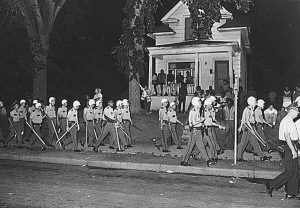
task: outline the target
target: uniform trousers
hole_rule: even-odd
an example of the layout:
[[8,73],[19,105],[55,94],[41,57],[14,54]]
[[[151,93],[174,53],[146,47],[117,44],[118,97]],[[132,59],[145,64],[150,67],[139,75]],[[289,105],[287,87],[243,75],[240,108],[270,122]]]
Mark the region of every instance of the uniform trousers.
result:
[[234,120],[226,120],[225,123],[226,132],[226,136],[224,144],[226,146],[230,146],[228,145],[233,146],[234,144],[234,133],[235,125]]
[[219,145],[217,140],[216,129],[215,127],[209,127],[211,128],[212,136],[212,140],[214,143],[216,151],[222,150],[221,149]]
[[243,132],[241,140],[239,144],[238,143],[238,147],[237,158],[241,160],[246,147],[248,145],[249,141],[250,143],[253,147],[255,152],[257,153],[260,158],[264,157],[265,155],[262,151],[259,144],[257,138],[248,130],[246,128]]
[[171,123],[170,125],[170,129],[171,135],[175,143],[178,147],[181,147],[182,146],[182,142],[180,138],[178,137],[177,130],[177,124],[175,123]]
[[15,136],[16,140],[16,144],[22,144],[21,126],[20,122],[13,122],[11,127],[10,125],[10,133],[8,139],[9,140],[5,143],[8,144]]
[[189,159],[192,152],[195,146],[199,150],[202,158],[206,161],[210,160],[209,159],[209,157],[207,151],[205,147],[205,143],[204,139],[202,135],[202,131],[197,129],[193,129],[191,133],[191,136],[189,141],[187,150],[182,159],[182,162],[188,162]]
[[[25,118],[20,118],[20,124],[21,132],[24,132],[20,134],[25,135]],[[23,140],[22,143],[24,142]]]
[[[73,148],[74,150],[78,150],[78,145],[77,132],[78,132],[77,128],[77,124],[71,129],[70,130],[70,133],[73,144]],[[75,122],[69,122],[69,129],[70,127],[71,128],[74,123]]]
[[287,144],[286,143],[283,147],[285,151],[285,154],[283,160],[284,168],[285,168],[284,172],[275,178],[271,180],[270,181],[269,183],[272,188],[277,189],[281,188],[284,184],[285,190],[288,195],[298,195],[299,193],[299,169],[298,158],[293,159],[291,150]]
[[94,134],[94,126],[93,122],[88,121],[86,125],[87,125],[87,142],[88,144],[86,145],[90,146],[94,144],[94,137],[95,139]]
[[[33,128],[34,130],[37,134],[38,135],[41,137],[41,131],[40,133],[41,125],[42,124],[33,124]],[[33,132],[33,136],[32,138],[31,136],[32,140],[30,144],[31,147],[33,147],[35,143],[38,139],[38,138]]]
[[[62,136],[66,131],[67,133],[67,120],[64,118],[63,117],[60,121],[61,133]],[[61,141],[65,140],[67,137],[67,135],[65,135],[62,139]]]
[[101,120],[96,120],[94,124],[95,129],[97,137],[98,141],[101,135],[102,125],[102,124]]
[[54,118],[50,118],[52,119],[48,119],[48,141],[50,145],[52,145],[54,136],[55,134],[56,128],[55,130],[56,124],[56,119]]
[[131,130],[131,122],[128,120],[124,120],[123,124],[124,122],[124,127],[126,134],[131,138],[126,137],[127,143],[129,145],[133,144],[132,143]]
[[117,144],[116,139],[117,139],[116,136],[116,131],[115,124],[113,123],[107,122],[105,126],[103,128],[101,136],[97,142],[96,144],[96,148],[100,147],[101,142],[102,144],[108,134],[110,134],[111,137],[110,141],[110,145],[113,146],[113,143]]
[[255,129],[257,129],[257,133],[261,136],[264,141],[266,141],[266,145],[265,149],[268,150],[272,149],[270,147],[270,146],[267,141],[266,138],[264,131],[263,126],[262,124],[257,124],[257,128]]
[[169,129],[168,124],[164,123],[163,125],[163,129],[161,131],[162,135],[161,144],[163,151],[168,151],[169,147],[168,146],[168,139],[170,135],[170,133]]

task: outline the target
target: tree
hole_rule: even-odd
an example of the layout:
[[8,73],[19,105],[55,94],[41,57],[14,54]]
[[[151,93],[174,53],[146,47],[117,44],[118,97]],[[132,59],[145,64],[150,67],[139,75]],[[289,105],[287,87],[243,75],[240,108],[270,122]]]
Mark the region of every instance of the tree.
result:
[[[121,69],[124,70],[129,80],[129,98],[132,108],[132,112],[138,112],[140,109],[140,99],[139,78],[144,75],[145,63],[144,64],[145,50],[145,38],[147,33],[151,33],[154,29],[155,25],[155,16],[158,6],[162,2],[159,0],[125,0],[123,11],[124,12],[123,29],[123,34],[120,39],[120,45],[115,48],[113,52],[118,58]],[[221,16],[220,11],[222,4],[230,5],[234,4],[238,10],[241,10],[245,12],[249,11],[250,7],[252,4],[252,0],[181,0],[188,5],[193,21],[193,27],[195,31],[196,38],[207,38],[211,37],[211,29],[213,24],[219,20]]]
[[24,26],[27,31],[32,57],[34,78],[33,83],[33,95],[35,98],[46,99],[47,87],[47,63],[49,48],[49,40],[51,32],[57,16],[60,11],[67,1],[68,0],[4,0],[1,6],[3,10],[7,10],[6,14],[11,15],[10,18],[17,18],[19,23]]

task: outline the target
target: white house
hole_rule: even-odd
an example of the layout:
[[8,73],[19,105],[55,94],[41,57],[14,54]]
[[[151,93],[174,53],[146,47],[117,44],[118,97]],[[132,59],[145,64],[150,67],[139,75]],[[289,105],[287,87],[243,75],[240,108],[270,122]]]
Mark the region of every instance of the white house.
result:
[[[200,85],[202,89],[207,89],[211,86],[218,92],[222,90],[224,78],[229,81],[230,87],[237,89],[239,85],[246,89],[247,85],[247,53],[250,53],[250,45],[248,36],[249,32],[249,28],[239,23],[239,21],[232,18],[232,14],[222,7],[220,21],[214,24],[212,30],[212,39],[206,40],[195,40],[192,35],[193,30],[191,26],[192,20],[187,5],[180,0],[175,7],[174,7],[161,19],[162,25],[155,29],[153,34],[149,34],[155,41],[155,47],[148,47],[149,53],[149,87],[151,90],[152,76],[155,72],[158,74],[162,68],[167,75],[170,72],[176,76],[180,73],[185,76],[188,70],[193,77],[194,84],[189,86],[189,92],[193,93],[195,87]],[[160,101],[162,97],[155,97],[154,95],[151,108],[155,110],[160,107]],[[170,100],[175,99],[169,97]],[[190,100],[191,96],[187,98]]]

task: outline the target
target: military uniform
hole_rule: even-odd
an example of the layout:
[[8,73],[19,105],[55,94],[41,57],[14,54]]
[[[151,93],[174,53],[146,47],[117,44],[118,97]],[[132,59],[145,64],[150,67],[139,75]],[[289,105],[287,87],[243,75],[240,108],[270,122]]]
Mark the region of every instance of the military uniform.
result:
[[69,110],[67,116],[67,121],[69,129],[72,125],[77,124],[71,129],[70,130],[70,134],[73,142],[73,146],[74,150],[78,150],[78,145],[77,134],[79,122],[78,121],[78,113],[76,109],[73,108]]
[[[212,141],[213,141],[217,152],[221,150],[220,146],[219,145],[217,140],[217,136],[215,127],[213,127],[211,128],[212,136]],[[210,113],[212,117],[212,121],[215,122],[216,120],[216,111],[214,107],[210,110]]]
[[177,123],[178,121],[176,111],[174,109],[170,109],[167,113],[168,119],[169,122],[171,135],[174,140],[175,143],[180,149],[182,145],[182,142],[180,138],[178,137],[177,130]]
[[[257,132],[265,142],[266,140],[266,137],[264,131],[263,124],[264,126],[264,121],[261,119],[263,116],[262,108],[261,107],[257,107],[254,112],[255,115],[256,127]],[[266,149],[269,150],[271,149],[268,143],[266,142]]]
[[[22,143],[21,127],[20,122],[20,116],[18,110],[15,109],[11,111],[10,114],[12,125],[10,129],[9,140],[15,137],[16,137],[16,144],[21,144]],[[21,143],[20,143],[19,138],[21,141]],[[7,145],[9,142],[8,140]],[[16,133],[14,132],[16,131]],[[14,130],[15,128],[15,131]]]
[[104,124],[101,136],[98,141],[96,145],[96,147],[97,149],[100,145],[105,139],[108,134],[110,134],[111,138],[110,139],[110,146],[113,146],[116,141],[116,131],[115,126],[116,120],[113,108],[109,106],[108,106],[104,109],[103,116]]
[[89,107],[84,109],[84,120],[86,121],[87,129],[88,144],[86,145],[90,146],[94,145],[95,141],[93,140],[95,139],[94,134],[94,109],[91,107]]
[[[32,125],[33,128],[38,135],[41,136],[41,125],[43,120],[43,116],[41,110],[37,109],[36,109],[31,113],[30,118]],[[38,138],[35,134],[32,138],[31,147],[33,147],[35,143]]]
[[48,138],[50,145],[52,145],[54,134],[55,136],[55,131],[57,130],[53,129],[56,127],[56,114],[55,107],[50,105],[45,107],[45,113],[48,117]]
[[189,141],[187,150],[182,159],[182,163],[187,163],[194,148],[195,146],[199,149],[201,156],[205,161],[209,162],[210,158],[207,151],[206,150],[205,145],[206,142],[204,138],[204,125],[203,125],[200,113],[200,109],[193,107],[189,113],[189,125],[191,129],[191,136]]
[[217,157],[217,144],[215,140],[216,139],[214,133],[215,128],[213,125],[214,118],[211,111],[207,109],[205,109],[204,112],[204,124],[205,128],[204,137],[204,141],[208,144],[209,148],[207,148],[207,151],[210,156],[211,154],[211,158],[216,159]]
[[101,107],[96,107],[96,109],[94,111],[94,123],[97,136],[98,139],[98,141],[101,135],[102,124],[103,112],[103,108]]
[[[262,151],[259,145],[257,138],[244,126],[243,127],[243,134],[240,143],[239,142],[238,147],[237,158],[241,160],[242,160],[242,158],[244,151],[246,147],[249,142],[253,146],[254,150],[259,156],[261,158],[265,157],[265,155]],[[255,128],[255,120],[254,109],[249,106],[245,108],[242,115],[241,125],[245,125],[248,121],[250,123],[252,128]]]
[[[126,106],[122,109],[123,120],[125,131],[130,138],[132,138],[131,135],[131,126],[132,122],[129,108],[130,107]],[[126,136],[127,140],[127,145],[131,146],[132,144],[132,140],[127,137]]]
[[123,128],[123,113],[121,108],[119,107],[117,107],[114,111],[117,123],[116,124],[117,132],[120,144],[121,150],[125,149],[124,148],[124,146],[127,146],[127,142],[126,137],[124,133],[120,128]]
[[169,147],[168,148],[168,143],[167,143],[170,132],[169,134],[169,121],[168,121],[169,119],[167,114],[168,110],[165,108],[161,108],[159,111],[159,121],[163,123],[161,131],[162,135],[162,147],[163,151],[168,151]]
[[234,106],[229,107],[227,106],[226,106],[223,108],[225,121],[226,133],[226,137],[224,145],[226,146],[231,145],[233,146],[234,142],[234,138],[235,124],[234,122],[235,118],[235,111]]
[[[59,108],[58,109],[57,114],[58,118],[58,120],[61,130],[61,134],[63,135],[67,130],[67,113],[68,115],[67,107],[63,106]],[[65,135],[63,139],[67,138],[66,137]]]
[[23,136],[24,134],[25,130],[25,126],[26,120],[24,119],[27,119],[27,110],[25,106],[20,106],[18,110],[20,118],[20,126],[22,134]]

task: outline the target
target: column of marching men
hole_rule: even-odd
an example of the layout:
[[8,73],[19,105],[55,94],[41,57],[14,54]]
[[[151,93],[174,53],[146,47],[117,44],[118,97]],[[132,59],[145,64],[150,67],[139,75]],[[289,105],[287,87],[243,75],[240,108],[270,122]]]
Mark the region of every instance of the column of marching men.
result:
[[[15,141],[19,148],[23,147],[25,143],[24,136],[31,138],[30,145],[32,149],[38,140],[42,143],[42,149],[49,147],[54,147],[55,144],[59,144],[61,149],[65,149],[65,144],[68,144],[67,140],[67,136],[70,132],[71,142],[69,143],[73,143],[73,150],[77,152],[80,151],[78,147],[80,143],[82,147],[90,147],[97,152],[100,146],[105,146],[103,142],[110,133],[110,149],[115,149],[119,152],[123,151],[128,148],[132,147],[131,128],[133,124],[129,107],[129,103],[127,99],[117,101],[115,110],[113,108],[115,103],[111,100],[108,101],[108,105],[103,109],[102,99],[89,99],[87,108],[84,108],[83,114],[83,118],[85,122],[85,130],[86,134],[84,139],[79,138],[77,135],[80,129],[78,117],[78,110],[81,105],[79,101],[74,101],[71,109],[68,111],[68,101],[64,98],[61,103],[61,105],[56,112],[55,104],[56,100],[54,97],[49,97],[49,104],[43,108],[41,103],[36,100],[33,101],[32,106],[26,108],[26,101],[21,99],[20,104],[15,102],[12,110],[9,114],[10,132],[8,138],[4,143],[4,147]],[[47,135],[44,139],[41,133],[41,129],[43,122],[46,122],[48,129]],[[25,134],[26,125],[31,130],[26,136]]]

